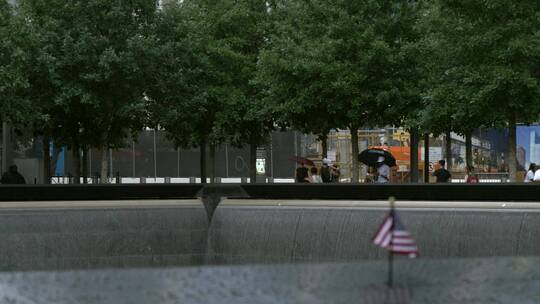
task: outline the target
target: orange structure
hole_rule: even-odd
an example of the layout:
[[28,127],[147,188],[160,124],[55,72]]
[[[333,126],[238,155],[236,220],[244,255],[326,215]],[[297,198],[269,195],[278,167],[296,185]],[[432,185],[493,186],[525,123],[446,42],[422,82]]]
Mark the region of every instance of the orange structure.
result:
[[[368,148],[382,149],[388,151],[393,155],[396,160],[398,168],[404,168],[401,166],[406,166],[406,171],[409,171],[410,165],[410,147],[406,146],[371,146]],[[420,149],[418,155],[419,162],[418,163],[418,170],[422,170],[424,165],[422,160],[420,160],[421,156]]]
[[[410,147],[406,146],[370,146],[370,148],[382,149],[388,151],[393,155],[396,160],[397,166],[391,169],[391,182],[409,182],[410,162]],[[424,166],[424,161],[421,160],[421,152],[419,148],[418,155],[418,168],[420,176],[424,175],[423,174]]]

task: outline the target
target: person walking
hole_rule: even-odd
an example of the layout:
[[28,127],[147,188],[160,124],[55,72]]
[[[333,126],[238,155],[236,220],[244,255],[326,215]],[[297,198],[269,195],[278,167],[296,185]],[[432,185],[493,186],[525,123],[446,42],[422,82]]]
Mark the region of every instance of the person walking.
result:
[[26,184],[24,177],[18,172],[18,169],[16,165],[11,165],[8,172],[5,172],[2,176],[0,180],[0,183],[5,184]]
[[379,183],[388,183],[390,180],[390,167],[386,164],[384,162],[385,158],[383,157],[379,157],[377,161],[377,165],[376,182]]
[[320,170],[320,175],[323,183],[331,183],[332,181],[332,176],[330,166],[330,160],[326,159],[323,159],[323,163],[322,166]]
[[478,178],[474,172],[474,167],[470,166],[467,166],[467,173],[465,177],[465,179],[466,183],[471,184],[479,183],[479,179]]
[[340,182],[340,178],[341,174],[339,167],[337,164],[333,164],[335,165],[330,166],[331,172],[331,181],[334,183],[338,183]]
[[436,182],[439,183],[446,183],[450,180],[451,176],[450,172],[449,171],[445,169],[445,160],[439,160],[438,163],[440,167],[440,168],[434,171],[432,175],[436,177]]
[[308,170],[302,162],[300,165],[301,166],[296,169],[296,182],[299,183],[307,183],[308,181]]
[[365,178],[364,183],[374,183],[376,180],[377,171],[375,167],[370,166],[368,167],[367,168],[367,173]]
[[525,183],[529,183],[534,181],[535,171],[536,173],[536,165],[535,163],[531,163],[527,172],[525,176],[524,181]]
[[540,183],[540,165],[536,165],[535,170],[536,168],[534,175],[533,182],[536,183]]
[[312,167],[310,170],[310,175],[308,179],[309,182],[312,183],[323,183],[323,181],[321,177],[318,173],[318,171],[317,167]]

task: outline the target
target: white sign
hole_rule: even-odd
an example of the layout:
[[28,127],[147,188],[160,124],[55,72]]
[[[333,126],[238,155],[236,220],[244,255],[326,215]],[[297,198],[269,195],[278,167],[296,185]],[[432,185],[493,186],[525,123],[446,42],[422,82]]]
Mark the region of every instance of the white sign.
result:
[[337,157],[337,154],[335,150],[328,150],[327,153],[327,157],[330,161],[335,162]]
[[[434,166],[439,160],[443,159],[442,151],[442,147],[429,147],[429,171],[433,173],[434,167]],[[421,151],[421,160],[425,161],[425,153],[423,148]]]
[[[434,160],[436,162],[442,159],[442,148],[440,147],[429,147],[429,159],[430,161]],[[421,160],[425,160],[425,149],[422,148],[421,151]]]
[[264,175],[265,173],[265,159],[257,159],[256,163],[256,167],[257,173],[258,174]]

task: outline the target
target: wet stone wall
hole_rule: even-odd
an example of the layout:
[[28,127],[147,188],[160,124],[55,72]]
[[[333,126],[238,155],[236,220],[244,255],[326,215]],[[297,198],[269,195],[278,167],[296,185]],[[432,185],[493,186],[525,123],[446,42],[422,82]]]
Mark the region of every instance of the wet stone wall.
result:
[[[68,209],[0,210],[0,270],[59,270],[88,268],[178,266],[209,264],[225,264],[353,261],[367,259],[384,259],[388,254],[371,243],[371,238],[384,217],[385,211],[361,208],[222,206],[218,207],[210,225],[202,204],[182,207],[97,209]],[[540,213],[532,211],[514,211],[508,212],[404,209],[400,213],[402,220],[417,242],[422,257],[431,258],[522,256],[537,255],[540,250]]]
[[208,222],[204,209],[201,205],[191,207],[167,208],[90,209],[20,210],[0,211],[0,271],[17,270],[53,270],[112,267],[130,267],[184,265],[200,265],[204,260]]
[[[370,243],[373,235],[385,216],[385,211],[347,208],[242,207],[223,206],[217,209],[209,231],[207,262],[220,264],[239,263],[313,262],[351,261],[366,259],[382,259],[387,257],[387,252]],[[399,211],[402,221],[416,240],[422,257],[433,258],[517,256],[537,255],[540,251],[540,213],[532,211],[522,212],[431,210],[418,210],[410,209]]]

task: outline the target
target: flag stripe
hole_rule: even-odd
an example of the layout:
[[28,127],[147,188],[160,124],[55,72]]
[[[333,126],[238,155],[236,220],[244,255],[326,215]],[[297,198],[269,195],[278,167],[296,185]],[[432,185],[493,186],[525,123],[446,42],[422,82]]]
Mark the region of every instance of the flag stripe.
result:
[[389,246],[391,241],[392,237],[390,233],[387,233],[384,238],[380,245],[381,247],[385,247]]
[[407,244],[415,244],[414,240],[409,238],[410,239],[399,239],[393,238],[392,240],[392,244],[396,245]]
[[400,230],[394,230],[394,237],[399,236],[411,236],[411,234],[409,232]]
[[400,254],[408,254],[410,258],[418,256],[418,248],[412,236],[405,228],[395,212],[391,211],[384,219],[372,240],[374,244],[383,248],[393,253]]
[[392,223],[392,218],[389,216],[387,216],[381,225],[374,239],[374,243],[378,245],[380,245],[386,234],[390,231]]
[[390,249],[397,251],[416,251],[417,249],[417,247],[415,246],[401,246],[391,245],[393,246],[389,246],[389,250]]

